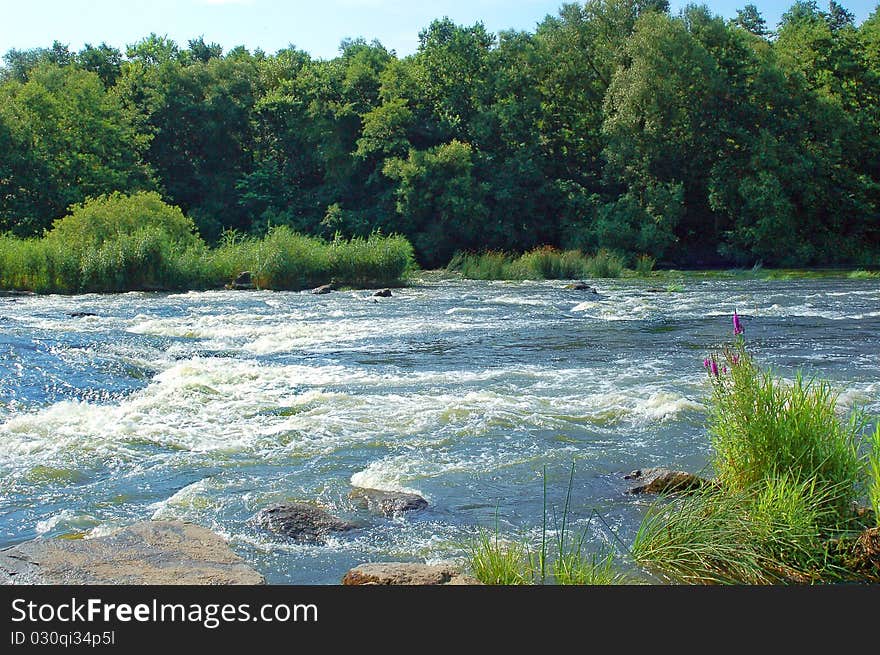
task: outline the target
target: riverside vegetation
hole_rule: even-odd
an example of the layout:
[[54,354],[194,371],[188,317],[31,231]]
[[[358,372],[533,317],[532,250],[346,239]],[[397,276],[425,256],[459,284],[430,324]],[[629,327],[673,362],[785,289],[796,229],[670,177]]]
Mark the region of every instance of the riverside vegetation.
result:
[[[713,452],[710,463],[717,482],[684,494],[662,497],[647,513],[630,548],[624,548],[624,558],[662,581],[697,584],[775,584],[862,581],[880,582],[880,422],[866,434],[867,418],[856,410],[846,419],[837,404],[837,395],[828,382],[798,375],[790,381],[760,367],[747,352],[740,318],[734,314],[735,343],[703,361],[712,387],[707,424]],[[546,502],[541,544],[485,531],[469,546],[469,563],[476,577],[487,584],[528,584],[545,581]],[[558,584],[613,584],[629,580],[618,572],[612,552],[588,553],[583,549],[584,534],[572,541],[565,533],[570,508],[567,498],[561,523],[554,531],[558,551],[551,569]],[[859,507],[866,499],[871,507]]]
[[196,233],[194,223],[177,208],[165,204],[156,192],[142,192],[127,197],[115,192],[72,207],[70,215],[58,220],[42,239],[22,239],[10,235],[0,236],[0,287],[50,293],[107,292],[133,290],[205,289],[223,287],[243,271],[250,271],[256,288],[298,290],[329,282],[353,287],[397,285],[413,263],[412,247],[404,237],[375,235],[329,241],[297,234],[285,225],[272,228],[261,238],[226,232],[218,246],[210,249]]
[[[419,35],[417,52],[404,58],[365,38],[343,41],[338,58],[319,60],[292,46],[272,54],[237,47],[227,51],[198,37],[184,46],[154,33],[122,50],[102,43],[73,51],[58,41],[45,48],[7,51],[0,73],[0,231],[37,238],[73,206],[102,195],[154,191],[193,220],[205,242],[218,245],[227,231],[262,238],[273,225],[326,240],[370,237],[376,230],[408,238],[422,267],[444,267],[458,250],[524,253],[546,244],[564,251],[617,251],[628,260],[645,253],[664,267],[822,266],[877,267],[880,250],[880,14],[876,10],[860,24],[835,0],[821,7],[813,0],[796,0],[773,29],[750,3],[728,21],[695,4],[673,14],[666,0],[592,0],[565,4],[530,31],[489,33],[481,23],[463,27],[447,19],[434,20]],[[582,262],[564,264],[581,271]]]

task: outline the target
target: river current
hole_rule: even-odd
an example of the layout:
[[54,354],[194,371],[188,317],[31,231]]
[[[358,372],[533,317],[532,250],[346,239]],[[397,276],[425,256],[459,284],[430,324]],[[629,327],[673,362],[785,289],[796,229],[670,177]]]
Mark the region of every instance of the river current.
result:
[[[575,468],[570,515],[575,531],[587,529],[586,548],[630,542],[650,500],[626,494],[625,472],[659,464],[697,472],[705,468],[710,454],[704,405],[709,389],[702,358],[731,341],[734,309],[742,315],[749,347],[758,360],[790,378],[798,369],[833,381],[844,410],[860,407],[880,415],[880,283],[876,280],[688,280],[678,292],[653,294],[641,280],[594,281],[601,295],[566,289],[564,282],[477,282],[423,275],[389,298],[373,298],[368,290],[327,294],[228,291],[0,298],[0,548],[40,536],[96,536],[143,518],[188,520],[217,531],[272,584],[335,584],[350,567],[366,561],[457,561],[480,526],[511,534],[540,535],[543,515],[543,475],[546,470],[550,522],[562,510],[572,461]],[[312,501],[361,526],[320,546],[297,544],[256,527],[252,518],[262,508],[287,501]],[[352,485],[420,493],[430,504],[429,509],[393,518],[373,517],[347,499]]]

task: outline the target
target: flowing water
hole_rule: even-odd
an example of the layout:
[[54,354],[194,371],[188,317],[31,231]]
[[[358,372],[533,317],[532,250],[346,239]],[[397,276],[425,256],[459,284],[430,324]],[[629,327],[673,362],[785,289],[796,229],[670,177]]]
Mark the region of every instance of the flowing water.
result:
[[[384,560],[455,561],[478,526],[539,535],[543,516],[542,477],[546,468],[549,504],[559,513],[575,461],[571,516],[579,529],[587,528],[587,547],[631,539],[649,501],[626,494],[625,472],[658,464],[700,472],[709,457],[704,408],[708,385],[701,363],[708,351],[730,342],[733,309],[743,315],[749,347],[758,360],[791,377],[798,367],[834,381],[844,408],[859,406],[880,414],[880,284],[875,280],[690,280],[678,293],[649,293],[646,281],[596,281],[603,298],[563,288],[563,282],[476,282],[425,276],[388,298],[373,299],[365,290],[317,296],[306,293],[217,291],[211,292],[31,297],[0,302],[0,548],[39,536],[100,535],[137,519],[185,519],[216,530],[271,583],[333,584],[356,563]],[[255,527],[252,518],[260,509],[282,501],[314,501],[361,526],[320,546],[296,544]],[[421,493],[431,508],[395,518],[373,517],[347,500],[352,485]]]

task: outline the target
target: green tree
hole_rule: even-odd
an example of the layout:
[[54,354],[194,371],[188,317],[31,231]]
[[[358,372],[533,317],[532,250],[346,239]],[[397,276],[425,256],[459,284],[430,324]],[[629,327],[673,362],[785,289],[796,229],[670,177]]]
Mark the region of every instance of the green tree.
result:
[[736,18],[733,20],[733,24],[759,37],[766,37],[770,35],[766,22],[759,10],[754,4],[747,4],[742,9],[738,9]]
[[479,249],[485,244],[482,232],[486,211],[481,201],[481,190],[473,175],[473,151],[470,145],[456,140],[426,151],[411,150],[407,159],[389,159],[383,168],[386,175],[397,182],[396,196],[399,219],[395,227],[399,231],[410,236],[419,259],[425,265],[435,267],[445,265],[456,250]]
[[135,190],[152,186],[148,170],[140,161],[148,140],[136,133],[130,116],[115,96],[106,92],[98,75],[70,66],[62,67],[52,64],[43,64],[30,71],[27,83],[9,82],[0,87],[0,122],[6,125],[7,135],[15,143],[10,167],[18,173],[12,196],[2,204],[6,213],[12,208],[18,213],[14,220],[28,226],[30,232],[47,226],[56,218],[63,215],[68,206],[89,197],[118,190]]

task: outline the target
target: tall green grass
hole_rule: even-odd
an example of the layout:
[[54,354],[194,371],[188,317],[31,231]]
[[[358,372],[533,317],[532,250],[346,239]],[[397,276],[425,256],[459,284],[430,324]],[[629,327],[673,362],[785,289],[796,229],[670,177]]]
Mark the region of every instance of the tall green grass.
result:
[[880,435],[875,430],[870,451],[863,456],[865,420],[858,411],[844,419],[837,405],[838,397],[828,382],[797,376],[790,382],[760,368],[747,352],[742,336],[738,336],[733,347],[712,355],[705,363],[712,389],[708,421],[713,454],[711,459],[719,484],[672,502],[660,500],[644,518],[630,552],[637,561],[674,581],[693,583],[735,583],[758,584],[825,582],[860,578],[848,565],[838,546],[865,527],[853,507],[865,493],[876,505],[880,491]]
[[859,451],[864,421],[857,411],[847,420],[841,419],[837,404],[838,395],[827,381],[806,379],[799,371],[792,382],[781,380],[770,371],[760,370],[739,340],[738,346],[722,355],[722,374],[709,376],[713,387],[708,428],[714,453],[712,463],[722,485],[733,491],[745,489],[761,482],[787,476],[798,482],[811,481],[837,491],[836,505],[847,510],[857,497],[862,468]]
[[867,475],[868,479],[867,490],[868,500],[872,509],[877,527],[880,528],[880,423],[878,423],[870,439],[870,449],[866,457],[867,463]]
[[503,252],[491,251],[480,253],[457,253],[447,266],[447,270],[454,271],[469,279],[492,280],[563,279],[598,278],[619,278],[625,270],[625,261],[619,254],[603,249],[591,257],[575,250],[561,251],[551,247],[540,247],[519,256]]
[[481,527],[476,538],[468,544],[467,551],[470,569],[475,577],[485,585],[525,585],[534,583],[535,573],[529,555],[528,543],[520,539],[507,539],[502,536],[496,527],[494,533]]
[[880,271],[871,271],[861,269],[850,272],[847,277],[851,279],[880,279]]
[[[650,510],[641,524],[630,552],[636,561],[672,581],[693,584],[754,584],[809,583],[828,578],[833,568],[825,544],[828,523],[837,520],[829,508],[832,497],[823,497],[819,487],[812,481],[798,482],[783,476],[736,492],[709,488],[668,503],[658,503]],[[840,578],[842,572],[834,572],[834,579]]]
[[572,464],[567,492],[561,518],[552,509],[554,528],[551,535],[555,545],[552,556],[547,554],[551,536],[548,523],[551,511],[547,502],[546,468],[543,488],[544,508],[540,542],[524,537],[508,537],[501,534],[496,517],[494,533],[482,528],[478,532],[478,536],[466,545],[466,549],[470,568],[474,576],[484,584],[499,585],[547,584],[549,570],[552,574],[552,581],[559,585],[605,585],[622,584],[628,580],[617,568],[612,552],[604,549],[589,552],[586,547],[587,528],[572,536],[570,526],[571,498],[574,476],[574,464]]
[[106,292],[136,290],[221,288],[245,270],[250,272],[257,288],[299,290],[331,282],[345,287],[397,286],[415,265],[412,247],[403,236],[374,234],[367,238],[327,241],[294,233],[287,227],[275,227],[262,239],[227,233],[216,248],[209,248],[195,233],[195,226],[178,209],[164,204],[155,193],[103,196],[72,208],[71,215],[57,221],[44,238],[24,240],[0,234],[0,287],[50,293]]

